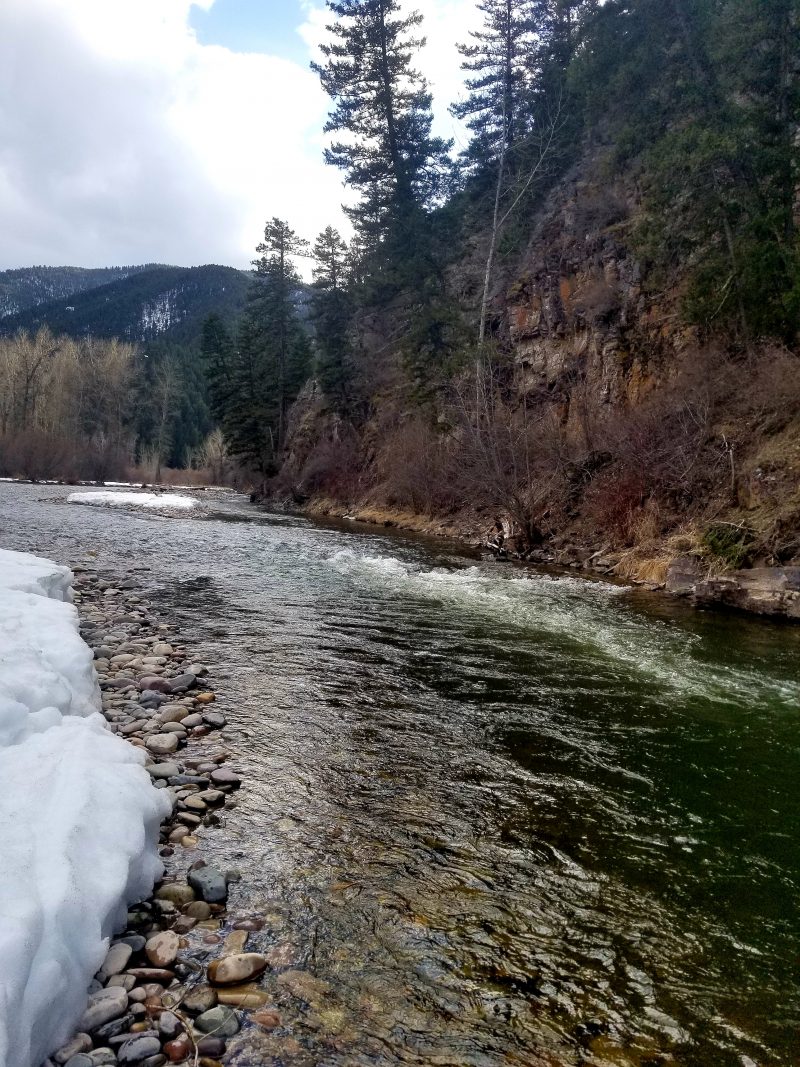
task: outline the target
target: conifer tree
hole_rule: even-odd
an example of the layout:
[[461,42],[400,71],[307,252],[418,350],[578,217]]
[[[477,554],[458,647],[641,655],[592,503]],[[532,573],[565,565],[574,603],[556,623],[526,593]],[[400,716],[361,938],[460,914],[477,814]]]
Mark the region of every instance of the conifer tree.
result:
[[435,203],[443,189],[443,179],[449,165],[449,143],[431,135],[431,97],[424,79],[413,67],[413,56],[425,42],[413,34],[423,19],[418,13],[402,16],[399,0],[328,0],[328,7],[337,19],[327,27],[332,40],[321,47],[326,62],[312,65],[335,104],[324,131],[345,134],[325,151],[326,161],[344,171],[348,185],[362,196],[359,203],[347,209],[358,235],[372,254],[381,247],[384,261],[394,267],[417,256],[425,230],[420,217],[425,208]]
[[312,315],[316,333],[316,375],[325,395],[340,405],[346,400],[347,360],[350,353],[350,324],[353,312],[353,303],[348,283],[350,252],[346,243],[336,229],[329,226],[318,237],[313,248],[315,266],[313,271],[314,289],[312,300]]
[[533,46],[530,0],[484,0],[477,6],[484,16],[483,28],[471,33],[472,43],[458,45],[458,50],[464,58],[462,69],[474,75],[466,79],[467,98],[453,105],[450,110],[457,118],[464,119],[474,135],[464,154],[468,163],[484,167],[506,157],[513,147],[525,124],[525,92],[529,59]]
[[274,218],[265,226],[264,240],[256,247],[260,257],[254,261],[257,276],[250,287],[240,325],[228,409],[223,425],[232,452],[261,474],[271,474],[277,469],[286,434],[288,409],[297,396],[310,368],[310,344],[295,304],[295,296],[300,280],[291,257],[308,254],[308,245],[282,220]]
[[207,387],[210,412],[220,426],[224,424],[231,406],[232,392],[232,379],[234,367],[234,347],[232,338],[221,317],[213,312],[203,323],[201,338],[201,354]]

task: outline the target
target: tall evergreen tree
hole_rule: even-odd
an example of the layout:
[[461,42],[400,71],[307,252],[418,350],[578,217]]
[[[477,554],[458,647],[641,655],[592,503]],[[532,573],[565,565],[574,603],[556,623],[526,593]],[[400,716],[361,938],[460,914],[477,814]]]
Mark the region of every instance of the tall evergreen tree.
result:
[[313,272],[314,283],[311,307],[316,334],[316,375],[324,392],[331,400],[340,405],[346,401],[347,362],[350,351],[350,327],[353,311],[353,303],[348,282],[350,251],[338,231],[329,226],[318,237],[313,248],[315,264]]
[[288,412],[310,370],[310,344],[296,307],[296,296],[300,280],[291,257],[308,254],[308,245],[283,221],[274,217],[265,227],[264,240],[256,247],[260,257],[254,261],[257,276],[249,288],[246,306],[240,324],[229,393],[222,403],[226,410],[223,426],[231,451],[258,472],[267,475],[276,471],[286,435]]
[[530,55],[534,45],[530,0],[484,0],[477,5],[484,17],[482,29],[471,32],[472,43],[458,45],[458,50],[464,58],[462,69],[473,74],[465,80],[469,96],[450,107],[456,118],[464,119],[473,136],[464,154],[469,165],[483,167],[498,163],[509,154],[525,125],[525,93]]
[[472,33],[474,43],[457,46],[464,59],[462,69],[475,73],[465,82],[469,95],[450,109],[455,116],[466,120],[474,135],[465,153],[467,160],[483,169],[494,169],[493,207],[479,319],[479,346],[484,342],[492,274],[499,235],[504,221],[503,196],[507,186],[511,156],[525,121],[524,99],[528,70],[529,53],[533,44],[529,0],[485,0],[477,6],[484,16],[483,28]]
[[231,408],[235,354],[233,340],[222,318],[217,313],[211,313],[203,323],[201,339],[201,354],[207,386],[210,411],[219,426],[223,425]]
[[326,62],[312,65],[335,105],[324,131],[345,135],[325,151],[326,161],[344,171],[348,185],[360,194],[360,202],[347,210],[361,240],[373,254],[380,248],[384,265],[397,267],[416,258],[425,234],[421,213],[438,199],[443,190],[443,179],[449,167],[448,143],[432,135],[431,95],[424,79],[413,67],[413,57],[425,40],[413,35],[423,18],[417,13],[401,17],[399,0],[328,0],[328,7],[337,19],[327,27],[332,39],[321,47]]

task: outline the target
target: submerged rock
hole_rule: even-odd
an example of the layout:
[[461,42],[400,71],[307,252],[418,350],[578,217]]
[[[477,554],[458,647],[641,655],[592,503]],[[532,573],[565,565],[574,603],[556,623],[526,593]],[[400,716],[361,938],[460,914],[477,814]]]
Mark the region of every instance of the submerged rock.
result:
[[206,903],[223,903],[227,898],[227,884],[224,874],[216,868],[205,866],[189,872],[187,880],[192,888]]
[[223,1005],[219,1005],[198,1016],[195,1022],[196,1027],[205,1033],[221,1037],[232,1037],[239,1031],[240,1027],[235,1011],[229,1007]]
[[208,978],[214,985],[229,985],[247,982],[257,977],[266,970],[268,963],[267,958],[258,953],[242,953],[223,957],[210,963],[208,967]]

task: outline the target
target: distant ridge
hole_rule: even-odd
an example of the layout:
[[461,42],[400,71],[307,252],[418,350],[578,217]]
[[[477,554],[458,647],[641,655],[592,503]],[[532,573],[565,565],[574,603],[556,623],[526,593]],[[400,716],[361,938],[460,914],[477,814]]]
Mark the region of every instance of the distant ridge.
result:
[[79,268],[28,268],[0,273],[0,307],[18,306],[20,310],[0,315],[0,334],[11,334],[21,329],[34,330],[47,325],[54,333],[75,336],[119,337],[136,343],[161,339],[184,343],[197,340],[206,316],[214,311],[229,320],[235,318],[242,309],[251,274],[230,267],[214,265],[187,268],[150,264],[139,266],[83,270]]
[[119,280],[159,265],[155,264],[93,268],[36,266],[0,271],[0,319],[23,312],[33,307]]

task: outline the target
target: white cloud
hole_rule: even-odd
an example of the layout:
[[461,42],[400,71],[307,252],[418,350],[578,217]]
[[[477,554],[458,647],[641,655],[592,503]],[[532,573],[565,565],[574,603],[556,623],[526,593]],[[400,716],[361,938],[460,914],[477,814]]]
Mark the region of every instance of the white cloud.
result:
[[[0,267],[37,263],[91,265],[159,261],[186,264],[217,262],[246,266],[268,216],[281,215],[310,238],[329,223],[341,225],[342,177],[322,163],[323,127],[329,102],[308,67],[274,55],[236,53],[225,48],[200,44],[189,26],[190,0],[0,0]],[[450,137],[454,124],[445,111],[461,85],[455,40],[463,40],[476,14],[473,0],[428,0],[424,5],[429,44],[419,63],[435,91],[438,131]],[[328,21],[322,3],[306,1],[307,21],[303,31],[310,49]],[[197,6],[210,8],[215,0],[197,0]]]

